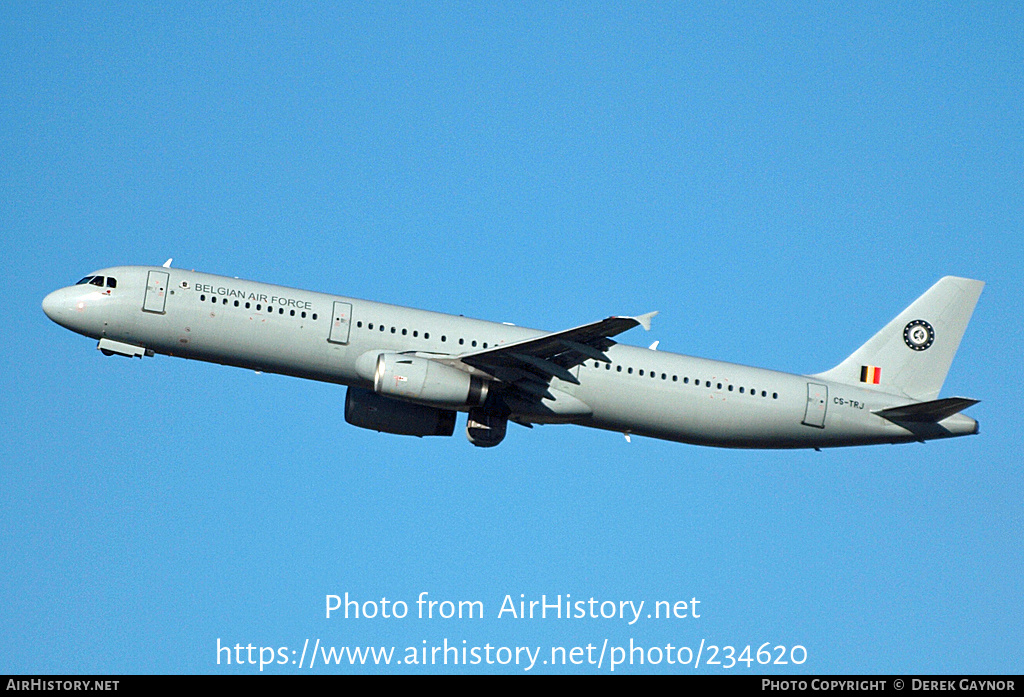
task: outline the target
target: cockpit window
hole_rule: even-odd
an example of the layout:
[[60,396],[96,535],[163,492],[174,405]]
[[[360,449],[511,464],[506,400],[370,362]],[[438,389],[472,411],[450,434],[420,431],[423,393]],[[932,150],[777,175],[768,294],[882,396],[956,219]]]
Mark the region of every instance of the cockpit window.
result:
[[100,276],[94,276],[89,282],[90,284],[102,287],[104,282],[104,277]]
[[94,277],[93,276],[89,276],[82,279],[75,284],[78,285],[87,284],[92,281]]
[[117,284],[116,279],[112,277],[107,277],[106,280],[106,286],[109,288],[116,288]]

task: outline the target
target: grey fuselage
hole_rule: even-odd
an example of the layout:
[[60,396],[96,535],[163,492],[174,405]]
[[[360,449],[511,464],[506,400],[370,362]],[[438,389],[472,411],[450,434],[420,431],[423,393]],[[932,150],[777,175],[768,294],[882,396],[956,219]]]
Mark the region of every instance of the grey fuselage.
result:
[[[387,351],[448,358],[545,334],[540,330],[166,267],[122,266],[95,271],[93,275],[116,279],[116,288],[82,284],[56,290],[43,301],[44,312],[58,324],[108,345],[122,344],[157,353],[373,390],[373,382],[359,358]],[[910,430],[871,412],[908,403],[909,399],[843,383],[619,344],[605,351],[610,363],[591,360],[572,369],[580,384],[552,378],[551,387],[584,405],[568,413],[525,412],[510,416],[521,423],[567,423],[687,443],[736,448],[814,448],[915,441],[977,433],[977,422],[962,414]],[[163,290],[153,291],[153,273],[166,274]]]

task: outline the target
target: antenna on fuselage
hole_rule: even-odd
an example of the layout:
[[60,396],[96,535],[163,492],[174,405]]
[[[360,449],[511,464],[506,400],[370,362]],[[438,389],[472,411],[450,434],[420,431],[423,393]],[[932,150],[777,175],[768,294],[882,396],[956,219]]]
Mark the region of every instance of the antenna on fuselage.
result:
[[164,268],[170,268],[173,260],[173,258],[169,258],[162,266]]

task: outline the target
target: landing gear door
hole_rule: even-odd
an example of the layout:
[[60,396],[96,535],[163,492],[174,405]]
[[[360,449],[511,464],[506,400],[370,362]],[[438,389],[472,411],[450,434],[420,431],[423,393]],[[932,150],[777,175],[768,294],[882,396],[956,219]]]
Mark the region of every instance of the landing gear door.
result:
[[166,297],[169,274],[167,272],[155,271],[149,271],[143,309],[144,311],[153,313],[164,314],[165,310]]
[[350,333],[352,307],[351,303],[336,301],[334,304],[330,334],[328,340],[329,342],[341,344],[348,344]]
[[828,397],[828,389],[826,385],[811,383],[807,383],[807,404],[804,418],[802,424],[819,428],[824,428]]

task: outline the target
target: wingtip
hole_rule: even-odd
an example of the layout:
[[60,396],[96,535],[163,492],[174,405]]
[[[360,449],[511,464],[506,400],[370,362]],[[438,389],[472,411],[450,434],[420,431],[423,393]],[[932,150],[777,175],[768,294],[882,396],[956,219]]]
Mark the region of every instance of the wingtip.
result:
[[657,315],[659,311],[653,311],[633,318],[641,325],[644,329],[649,331],[651,327],[651,321],[653,317]]

